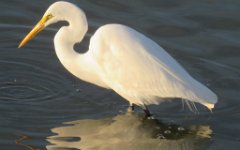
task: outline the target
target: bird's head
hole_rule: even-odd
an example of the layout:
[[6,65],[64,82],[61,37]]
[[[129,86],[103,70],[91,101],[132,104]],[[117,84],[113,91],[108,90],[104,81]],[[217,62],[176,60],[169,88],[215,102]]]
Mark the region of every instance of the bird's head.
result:
[[41,31],[46,27],[61,20],[64,20],[66,15],[66,11],[71,11],[70,7],[71,8],[73,8],[76,6],[68,2],[60,1],[61,2],[56,2],[51,5],[50,6],[46,11],[41,19],[27,35],[21,42],[18,47],[19,48],[23,47],[24,45],[34,37]]

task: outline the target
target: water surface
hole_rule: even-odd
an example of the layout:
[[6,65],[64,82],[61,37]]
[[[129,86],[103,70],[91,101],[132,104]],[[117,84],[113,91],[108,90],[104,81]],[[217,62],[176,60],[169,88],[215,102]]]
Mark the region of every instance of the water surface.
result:
[[127,25],[145,34],[163,47],[189,71],[191,75],[212,89],[220,97],[213,114],[198,104],[199,114],[192,113],[187,108],[183,108],[181,102],[164,103],[158,106],[149,107],[157,120],[146,120],[142,115],[140,110],[132,114],[125,113],[128,103],[112,91],[105,90],[77,79],[66,71],[59,62],[54,51],[52,39],[61,25],[55,25],[47,28],[43,31],[23,49],[17,49],[18,44],[40,18],[49,5],[55,1],[51,0],[40,1],[36,0],[1,0],[0,5],[0,118],[0,149],[6,150],[33,149],[122,149],[179,149],[209,149],[213,150],[224,149],[232,150],[240,148],[240,104],[239,100],[240,82],[240,12],[240,0],[204,0],[200,1],[194,0],[171,1],[157,0],[150,1],[138,0],[123,1],[115,0],[96,1],[92,0],[70,0],[85,11],[89,22],[89,31],[83,43],[77,46],[80,52],[88,48],[88,41],[90,37],[98,27],[107,23],[119,23]]

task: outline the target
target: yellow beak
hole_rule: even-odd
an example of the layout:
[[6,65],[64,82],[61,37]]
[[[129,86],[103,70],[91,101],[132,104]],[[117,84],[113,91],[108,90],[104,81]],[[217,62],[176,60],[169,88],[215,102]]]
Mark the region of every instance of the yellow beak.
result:
[[48,16],[43,16],[43,17],[35,26],[30,32],[21,42],[18,47],[19,48],[23,47],[24,45],[34,37],[42,30],[44,29],[46,21],[48,20]]

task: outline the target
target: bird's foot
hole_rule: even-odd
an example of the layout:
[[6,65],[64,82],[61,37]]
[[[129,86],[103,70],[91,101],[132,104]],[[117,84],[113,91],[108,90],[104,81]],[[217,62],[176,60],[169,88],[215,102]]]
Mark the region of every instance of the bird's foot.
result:
[[154,119],[153,115],[152,115],[148,109],[146,108],[147,109],[143,109],[145,113],[145,117],[148,119]]
[[143,109],[145,113],[145,117],[148,119],[155,119],[148,109],[146,105],[143,105],[142,108]]
[[152,115],[150,116],[146,116],[147,119],[151,120],[155,120],[154,116]]

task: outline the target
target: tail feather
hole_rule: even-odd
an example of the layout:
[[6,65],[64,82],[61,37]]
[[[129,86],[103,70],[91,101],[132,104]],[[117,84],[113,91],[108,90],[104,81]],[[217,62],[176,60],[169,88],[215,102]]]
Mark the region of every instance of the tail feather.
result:
[[196,102],[201,104],[208,108],[211,111],[214,107],[218,100],[218,99],[215,93],[213,93],[210,89],[199,82],[195,80],[196,81],[193,81],[191,85],[187,85],[185,88],[184,92],[180,93],[183,94],[180,96],[184,99],[188,100],[192,102]]
[[213,108],[214,108],[215,104],[207,103],[203,103],[203,105],[207,107],[211,112]]
[[196,81],[195,84],[194,88],[193,86],[193,91],[196,102],[197,102],[203,105],[209,109],[211,112],[218,100],[217,95],[213,92],[207,87],[200,83],[201,82]]

